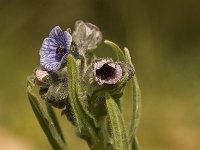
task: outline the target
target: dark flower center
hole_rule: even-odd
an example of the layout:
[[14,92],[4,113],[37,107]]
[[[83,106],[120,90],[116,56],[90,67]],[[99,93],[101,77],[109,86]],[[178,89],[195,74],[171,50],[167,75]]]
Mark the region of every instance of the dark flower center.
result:
[[61,46],[59,46],[56,50],[56,55],[59,57],[63,57],[66,53],[66,49]]
[[101,68],[96,70],[96,73],[97,77],[101,79],[102,80],[107,80],[115,78],[116,70],[116,69],[112,67],[107,64],[104,64]]

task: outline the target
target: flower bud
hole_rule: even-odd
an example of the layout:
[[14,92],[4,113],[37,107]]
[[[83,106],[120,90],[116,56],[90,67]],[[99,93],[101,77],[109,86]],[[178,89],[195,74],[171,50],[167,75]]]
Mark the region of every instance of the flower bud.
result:
[[46,93],[44,98],[47,102],[51,104],[55,107],[59,108],[63,108],[66,104],[67,96],[68,96],[67,85],[67,81],[65,82],[59,82],[61,83],[51,85],[48,89],[47,93]]

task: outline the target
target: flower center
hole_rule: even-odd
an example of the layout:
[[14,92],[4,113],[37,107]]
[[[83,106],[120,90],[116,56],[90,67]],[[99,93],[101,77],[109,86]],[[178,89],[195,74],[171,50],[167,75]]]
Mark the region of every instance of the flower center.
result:
[[101,68],[96,70],[96,73],[97,77],[98,77],[102,80],[107,80],[115,78],[116,73],[115,70],[116,72],[115,68],[112,67],[107,64],[104,64]]
[[56,50],[56,55],[59,57],[61,57],[65,55],[66,51],[66,49],[61,46],[59,46]]

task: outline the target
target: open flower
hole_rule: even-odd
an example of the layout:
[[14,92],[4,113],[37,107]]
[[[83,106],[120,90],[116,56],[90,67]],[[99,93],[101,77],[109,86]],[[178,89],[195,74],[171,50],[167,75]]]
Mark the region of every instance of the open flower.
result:
[[58,25],[51,30],[49,37],[45,38],[41,47],[40,52],[40,63],[42,67],[48,71],[56,71],[60,69],[62,64],[66,62],[66,57],[70,50],[72,39],[71,35],[66,31],[64,32],[63,33],[61,29]]
[[75,32],[74,30],[72,37],[73,35],[73,40],[76,44],[78,49],[81,54],[83,54],[88,51],[86,50],[91,50],[96,48],[98,44],[100,44],[102,40],[102,34],[97,26],[94,25],[90,23],[86,23],[82,21],[76,21],[75,26]]
[[93,69],[93,73],[96,81],[99,85],[106,84],[114,84],[116,83],[121,79],[122,75],[122,69],[120,65],[116,63],[113,62],[112,59],[103,59],[99,61],[98,60],[95,64],[94,62]]

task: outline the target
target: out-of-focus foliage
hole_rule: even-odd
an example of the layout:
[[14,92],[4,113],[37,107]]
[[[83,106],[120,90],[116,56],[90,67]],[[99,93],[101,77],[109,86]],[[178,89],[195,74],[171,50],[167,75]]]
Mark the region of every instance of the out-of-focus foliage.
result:
[[[54,26],[58,25],[65,29],[68,27],[74,28],[74,22],[79,19],[93,23],[99,27],[103,33],[105,39],[111,39],[122,47],[125,45],[129,48],[137,73],[142,92],[142,116],[138,131],[138,138],[142,149],[147,150],[166,150],[170,149],[175,150],[179,149],[184,150],[195,150],[200,148],[199,140],[200,136],[200,122],[199,118],[200,108],[199,94],[200,86],[200,72],[199,68],[200,60],[200,2],[197,0],[168,0],[163,1],[153,0],[149,1],[145,0],[140,1],[136,0],[71,0],[36,0],[32,1],[18,0],[0,0],[0,66],[1,70],[0,81],[1,85],[0,90],[0,128],[7,130],[18,138],[24,139],[36,149],[51,149],[47,141],[35,118],[30,105],[26,96],[26,76],[30,74],[34,66],[39,65],[39,50],[43,40]],[[66,120],[66,118],[60,118],[64,125],[66,135],[69,145],[73,150],[82,145],[82,149],[86,149],[86,145],[82,140],[78,140],[74,135],[73,128]],[[127,87],[127,93],[124,97],[124,105],[128,108],[123,110],[124,114],[129,114],[130,110],[129,91],[129,87]],[[102,56],[111,56],[114,54],[105,46],[101,46],[96,52]],[[126,120],[128,121],[130,116],[127,115]]]

